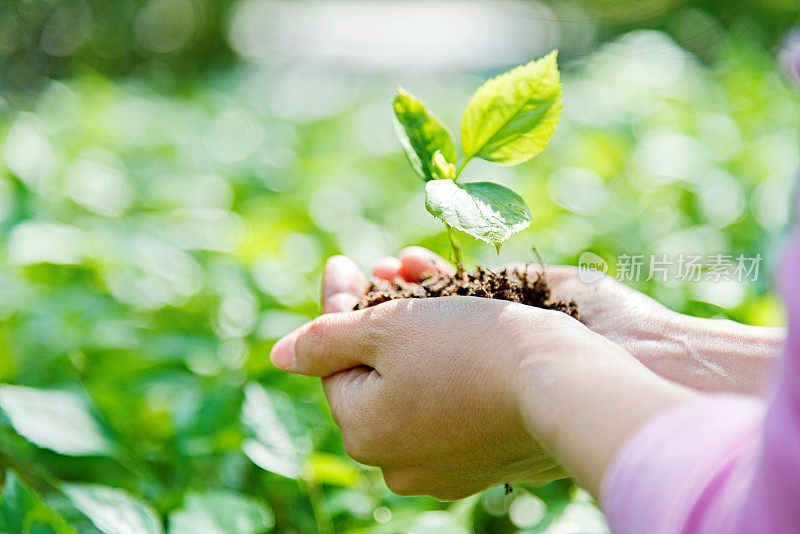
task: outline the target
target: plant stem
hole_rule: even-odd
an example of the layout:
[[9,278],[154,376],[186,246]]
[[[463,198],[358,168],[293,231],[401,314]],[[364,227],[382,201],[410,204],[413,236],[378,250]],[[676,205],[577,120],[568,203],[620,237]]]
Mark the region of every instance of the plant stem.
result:
[[539,264],[541,267],[543,272],[546,271],[546,266],[544,262],[535,245],[531,245],[531,251],[534,258]]
[[305,485],[314,516],[316,521],[319,534],[334,534],[333,523],[329,511],[325,502],[323,493],[319,485],[313,480],[304,477],[302,481]]
[[454,176],[453,180],[457,180],[461,173],[464,169],[471,159],[471,157],[469,158],[465,158],[462,162],[458,167]]
[[455,230],[449,224],[445,223],[450,241],[453,258],[453,260],[456,266],[458,275],[462,275],[464,270],[463,263],[463,257],[462,248]]

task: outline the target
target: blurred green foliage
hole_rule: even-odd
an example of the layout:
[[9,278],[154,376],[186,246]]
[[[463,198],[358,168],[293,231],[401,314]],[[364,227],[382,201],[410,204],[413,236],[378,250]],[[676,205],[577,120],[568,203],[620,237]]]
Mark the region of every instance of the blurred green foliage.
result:
[[133,75],[192,78],[203,72],[231,64],[235,56],[226,44],[224,19],[234,2],[230,0],[101,0],[0,0],[0,88],[17,91],[41,87],[47,77],[62,77],[93,70],[108,76]]
[[[236,64],[236,56],[229,44],[227,23],[236,9],[248,0],[44,0],[0,0],[0,89],[20,91],[41,87],[47,78],[68,76],[93,70],[107,76],[146,76],[168,85],[196,79],[200,75]],[[579,0],[575,2],[542,0],[551,11],[543,16],[545,20],[559,20],[568,34],[573,33],[583,44],[571,52],[583,55],[594,48],[594,40],[585,37],[595,35],[604,41],[634,29],[652,29],[666,32],[683,47],[699,55],[704,60],[715,59],[729,31],[743,36],[767,49],[773,49],[792,26],[800,22],[800,11],[795,0],[622,0]],[[570,49],[575,45],[568,40],[561,46]]]
[[[586,494],[565,480],[542,488],[519,488],[507,497],[499,487],[455,504],[392,496],[376,471],[347,460],[317,382],[277,372],[268,362],[268,350],[277,338],[318,313],[318,286],[323,260],[332,253],[348,253],[363,266],[406,245],[423,245],[445,254],[447,242],[439,224],[426,213],[417,178],[409,171],[391,125],[391,96],[398,81],[422,95],[452,124],[483,76],[453,73],[445,77],[319,72],[292,66],[268,68],[240,65],[188,79],[180,90],[163,90],[139,77],[113,79],[100,74],[126,72],[119,64],[109,68],[42,70],[37,73],[75,73],[71,78],[47,82],[36,95],[10,97],[0,109],[0,380],[0,416],[0,465],[6,470],[0,510],[0,531],[18,532],[22,523],[49,525],[52,532],[119,532],[121,514],[145,532],[233,531],[325,532],[605,532],[603,519]],[[534,161],[511,169],[477,162],[464,175],[488,176],[518,190],[533,210],[533,229],[511,238],[499,259],[472,240],[464,244],[470,264],[531,259],[531,243],[552,263],[575,263],[582,252],[593,251],[614,266],[617,255],[662,252],[763,254],[760,281],[747,285],[643,281],[637,286],[677,310],[708,316],[725,316],[755,324],[780,324],[782,308],[770,290],[769,277],[789,213],[789,197],[798,163],[798,103],[769,54],[751,38],[725,38],[709,66],[662,33],[641,30],[622,36],[564,70],[565,113],[549,147]],[[19,3],[12,12],[34,19],[56,4]]]

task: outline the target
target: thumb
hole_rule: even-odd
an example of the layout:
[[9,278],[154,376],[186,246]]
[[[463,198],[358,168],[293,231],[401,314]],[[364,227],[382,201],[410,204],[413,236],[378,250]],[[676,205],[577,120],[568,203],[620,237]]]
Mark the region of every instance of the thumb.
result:
[[365,320],[365,315],[373,310],[363,310],[355,312],[326,314],[302,326],[277,342],[272,349],[270,356],[272,362],[276,367],[291,373],[313,376],[326,377],[341,371],[363,365],[374,368],[377,363],[371,347],[375,347],[374,333],[370,332],[369,321]]

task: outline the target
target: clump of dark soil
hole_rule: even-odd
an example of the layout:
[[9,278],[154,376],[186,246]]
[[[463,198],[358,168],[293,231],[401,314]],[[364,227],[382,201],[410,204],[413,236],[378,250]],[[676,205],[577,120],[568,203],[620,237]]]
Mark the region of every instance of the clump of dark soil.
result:
[[472,296],[498,299],[521,303],[541,308],[560,311],[577,319],[579,315],[576,303],[572,300],[566,301],[552,300],[550,289],[543,275],[539,272],[534,279],[522,271],[511,269],[494,270],[478,267],[475,271],[452,275],[435,274],[424,279],[419,283],[410,283],[402,281],[391,283],[381,280],[373,280],[364,298],[356,305],[355,309],[362,309],[395,299],[406,298],[420,298],[454,296]]

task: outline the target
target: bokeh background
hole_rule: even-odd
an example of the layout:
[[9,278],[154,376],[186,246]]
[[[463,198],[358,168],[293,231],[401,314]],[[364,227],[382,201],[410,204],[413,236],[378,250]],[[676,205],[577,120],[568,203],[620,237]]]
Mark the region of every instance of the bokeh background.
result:
[[531,162],[511,169],[473,161],[464,176],[497,179],[519,191],[533,209],[533,228],[512,238],[500,254],[465,237],[466,258],[470,264],[532,259],[531,244],[551,263],[574,263],[583,251],[594,251],[612,265],[619,254],[678,253],[763,255],[762,274],[755,283],[640,283],[636,286],[679,311],[764,325],[782,325],[782,309],[771,287],[799,162],[800,101],[779,61],[783,44],[800,18],[797,0],[404,1],[154,0],[0,0],[0,383],[0,464],[4,485],[0,506],[0,531],[91,532],[485,532],[606,533],[603,517],[587,494],[566,480],[541,488],[495,489],[456,503],[392,496],[376,471],[347,460],[317,381],[288,376],[271,367],[267,355],[274,340],[319,312],[318,289],[324,259],[335,252],[350,255],[363,266],[413,243],[447,254],[440,225],[425,211],[423,185],[407,165],[393,131],[390,101],[398,83],[424,99],[455,133],[469,95],[488,77],[559,47],[565,94],[564,116],[548,148]]

